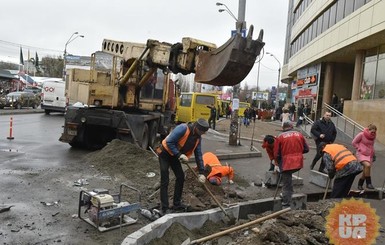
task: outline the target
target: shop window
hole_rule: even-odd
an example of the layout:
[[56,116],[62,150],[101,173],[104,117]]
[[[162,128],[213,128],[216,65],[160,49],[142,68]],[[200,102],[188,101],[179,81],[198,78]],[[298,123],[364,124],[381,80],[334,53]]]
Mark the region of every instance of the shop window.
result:
[[372,62],[368,62],[364,63],[364,65],[363,78],[361,82],[360,97],[362,99],[372,99],[373,95],[373,91],[375,82],[376,66],[376,61],[370,61]]
[[377,70],[375,88],[374,99],[385,99],[385,57],[384,59],[380,59],[378,62],[378,66]]

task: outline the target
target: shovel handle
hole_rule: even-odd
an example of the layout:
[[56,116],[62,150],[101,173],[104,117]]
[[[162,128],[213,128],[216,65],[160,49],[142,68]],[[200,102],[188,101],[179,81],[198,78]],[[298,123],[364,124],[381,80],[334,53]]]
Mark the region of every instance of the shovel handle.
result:
[[[208,187],[207,188],[206,181],[205,183],[201,183],[208,194],[212,197],[215,202],[220,208],[224,213],[227,217],[228,216],[227,212],[225,210],[218,200],[213,194]],[[196,173],[188,163],[185,163],[188,167],[193,173],[198,180],[199,177],[197,173]]]
[[325,190],[324,195],[322,200],[325,200],[327,195],[328,190],[330,185],[331,179],[328,177]]
[[278,216],[291,210],[290,206],[289,208],[284,209],[268,215],[260,218],[241,225],[233,227],[229,229],[216,233],[213,234],[199,239],[191,241],[190,244],[195,244],[204,242],[230,233],[236,231],[250,226]]

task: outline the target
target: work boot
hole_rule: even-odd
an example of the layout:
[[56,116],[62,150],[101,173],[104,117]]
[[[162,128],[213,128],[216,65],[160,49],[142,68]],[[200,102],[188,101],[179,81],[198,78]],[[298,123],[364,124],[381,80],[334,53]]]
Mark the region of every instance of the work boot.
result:
[[172,208],[172,209],[177,211],[178,210],[183,210],[185,211],[191,206],[181,203],[177,204],[174,204]]
[[360,177],[358,184],[358,189],[360,190],[364,190],[363,185],[365,181],[365,179],[361,179]]
[[316,163],[317,162],[312,162],[311,166],[310,167],[310,168],[312,171],[314,167]]
[[365,178],[366,180],[366,187],[369,189],[375,189],[373,185],[372,184],[371,177],[367,177]]

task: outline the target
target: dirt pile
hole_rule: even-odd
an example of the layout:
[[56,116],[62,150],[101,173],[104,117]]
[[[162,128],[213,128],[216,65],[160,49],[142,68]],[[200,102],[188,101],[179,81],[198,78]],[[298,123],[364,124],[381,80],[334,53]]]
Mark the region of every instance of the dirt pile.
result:
[[[86,158],[87,163],[91,165],[103,175],[107,175],[117,182],[123,182],[139,190],[142,196],[142,206],[145,208],[153,208],[159,206],[159,190],[160,176],[159,163],[157,157],[152,153],[130,143],[115,139],[102,149],[88,154]],[[188,168],[185,172],[186,176],[184,187],[183,199],[185,203],[191,206],[191,211],[204,210],[212,208],[217,206],[211,197],[204,190],[191,171]],[[234,202],[238,201],[238,196],[233,190],[225,189],[220,186],[207,185],[220,202]],[[169,191],[170,203],[172,203],[172,199],[174,188],[174,176],[170,168],[170,178]],[[195,163],[190,163],[190,166],[195,167]]]

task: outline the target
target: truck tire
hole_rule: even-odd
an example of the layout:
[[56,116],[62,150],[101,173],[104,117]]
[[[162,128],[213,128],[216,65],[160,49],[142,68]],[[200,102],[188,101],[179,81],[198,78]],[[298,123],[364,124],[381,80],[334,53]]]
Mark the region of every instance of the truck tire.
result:
[[150,145],[153,149],[155,145],[156,144],[158,128],[158,123],[155,121],[154,121],[150,123],[149,141],[149,147]]
[[48,115],[49,115],[51,111],[46,109],[45,110],[45,114]]
[[143,149],[147,149],[149,145],[149,128],[147,123],[145,123],[143,128],[142,135],[142,139],[141,144],[140,144]]

